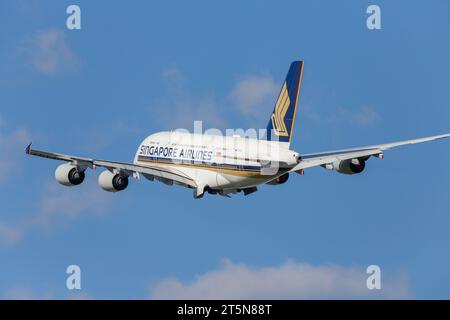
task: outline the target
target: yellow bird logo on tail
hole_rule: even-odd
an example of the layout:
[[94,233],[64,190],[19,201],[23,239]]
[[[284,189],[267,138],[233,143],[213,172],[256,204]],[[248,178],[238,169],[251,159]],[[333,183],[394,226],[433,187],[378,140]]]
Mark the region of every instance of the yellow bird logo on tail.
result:
[[288,110],[290,104],[290,100],[288,92],[286,85],[286,82],[284,82],[282,89],[278,98],[274,112],[271,118],[272,122],[272,126],[274,130],[274,133],[278,136],[288,136],[288,133],[285,122],[285,117]]

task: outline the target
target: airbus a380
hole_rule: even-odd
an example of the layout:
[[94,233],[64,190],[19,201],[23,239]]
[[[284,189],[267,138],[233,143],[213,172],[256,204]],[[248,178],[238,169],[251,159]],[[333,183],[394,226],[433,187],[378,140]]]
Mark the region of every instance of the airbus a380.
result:
[[400,146],[425,142],[449,137],[450,133],[411,140],[312,154],[302,154],[290,149],[296,115],[304,65],[304,61],[296,61],[291,64],[268,123],[265,139],[255,139],[239,136],[225,136],[202,134],[194,134],[176,131],[155,133],[145,138],[139,146],[135,155],[133,163],[127,163],[60,154],[32,149],[31,142],[26,149],[26,154],[64,161],[55,171],[55,179],[64,186],[75,186],[84,182],[86,169],[100,167],[107,168],[98,177],[99,186],[108,192],[117,192],[127,188],[130,176],[137,179],[142,176],[152,181],[158,180],[168,185],[176,184],[193,189],[194,198],[202,198],[205,192],[227,196],[239,192],[247,195],[257,191],[257,186],[263,184],[277,185],[287,182],[290,173],[303,174],[305,169],[317,166],[349,175],[361,173],[365,168],[367,160],[372,157],[383,158],[385,150]]

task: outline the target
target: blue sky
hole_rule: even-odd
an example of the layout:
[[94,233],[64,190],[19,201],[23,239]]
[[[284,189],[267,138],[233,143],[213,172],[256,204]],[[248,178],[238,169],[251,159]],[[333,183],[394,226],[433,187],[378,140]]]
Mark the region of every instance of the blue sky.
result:
[[[192,129],[193,120],[204,120],[204,127],[229,128],[265,128],[278,91],[291,61],[298,58],[305,61],[302,89],[292,147],[299,152],[312,152],[393,141],[450,132],[448,76],[450,72],[450,4],[444,1],[343,1],[213,1],[175,2],[126,1],[0,1],[0,298],[97,298],[226,297],[325,298],[329,297],[386,298],[450,298],[449,215],[450,168],[445,164],[450,155],[448,140],[388,151],[384,160],[371,159],[364,174],[348,177],[316,167],[280,186],[264,186],[250,197],[237,196],[231,199],[210,196],[194,201],[190,190],[143,181],[133,182],[126,191],[109,195],[96,186],[96,173],[90,172],[85,184],[68,190],[52,180],[56,161],[25,157],[22,150],[31,139],[40,149],[130,162],[141,139],[153,132],[181,127]],[[366,266],[377,263],[382,269],[382,291],[370,292],[365,288]],[[65,288],[67,265],[78,264],[82,271],[82,291],[74,293]],[[366,27],[366,8],[371,3],[381,6],[382,30],[369,31]],[[72,3],[81,6],[82,30],[66,30],[66,7]]]

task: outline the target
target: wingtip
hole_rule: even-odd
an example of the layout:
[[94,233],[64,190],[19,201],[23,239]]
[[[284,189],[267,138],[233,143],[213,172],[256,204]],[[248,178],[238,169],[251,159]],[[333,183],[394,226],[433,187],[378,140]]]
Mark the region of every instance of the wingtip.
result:
[[443,134],[437,137],[439,138],[437,139],[448,138],[450,137],[450,133],[445,133],[447,134]]
[[26,148],[25,151],[26,154],[30,154],[31,146],[32,146],[32,142],[30,142]]

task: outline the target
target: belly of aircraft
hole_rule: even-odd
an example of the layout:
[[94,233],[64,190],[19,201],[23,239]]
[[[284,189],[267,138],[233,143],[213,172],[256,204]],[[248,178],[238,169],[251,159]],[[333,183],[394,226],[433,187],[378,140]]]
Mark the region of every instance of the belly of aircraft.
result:
[[[171,167],[182,172],[192,178],[198,183],[206,185],[214,189],[237,189],[255,186],[273,179],[274,177],[265,175],[261,175],[259,171],[253,170],[252,171],[243,169],[217,166],[190,165],[177,163],[159,163],[155,162],[150,165],[165,167]],[[142,165],[150,164],[147,161],[147,163],[143,162]]]

